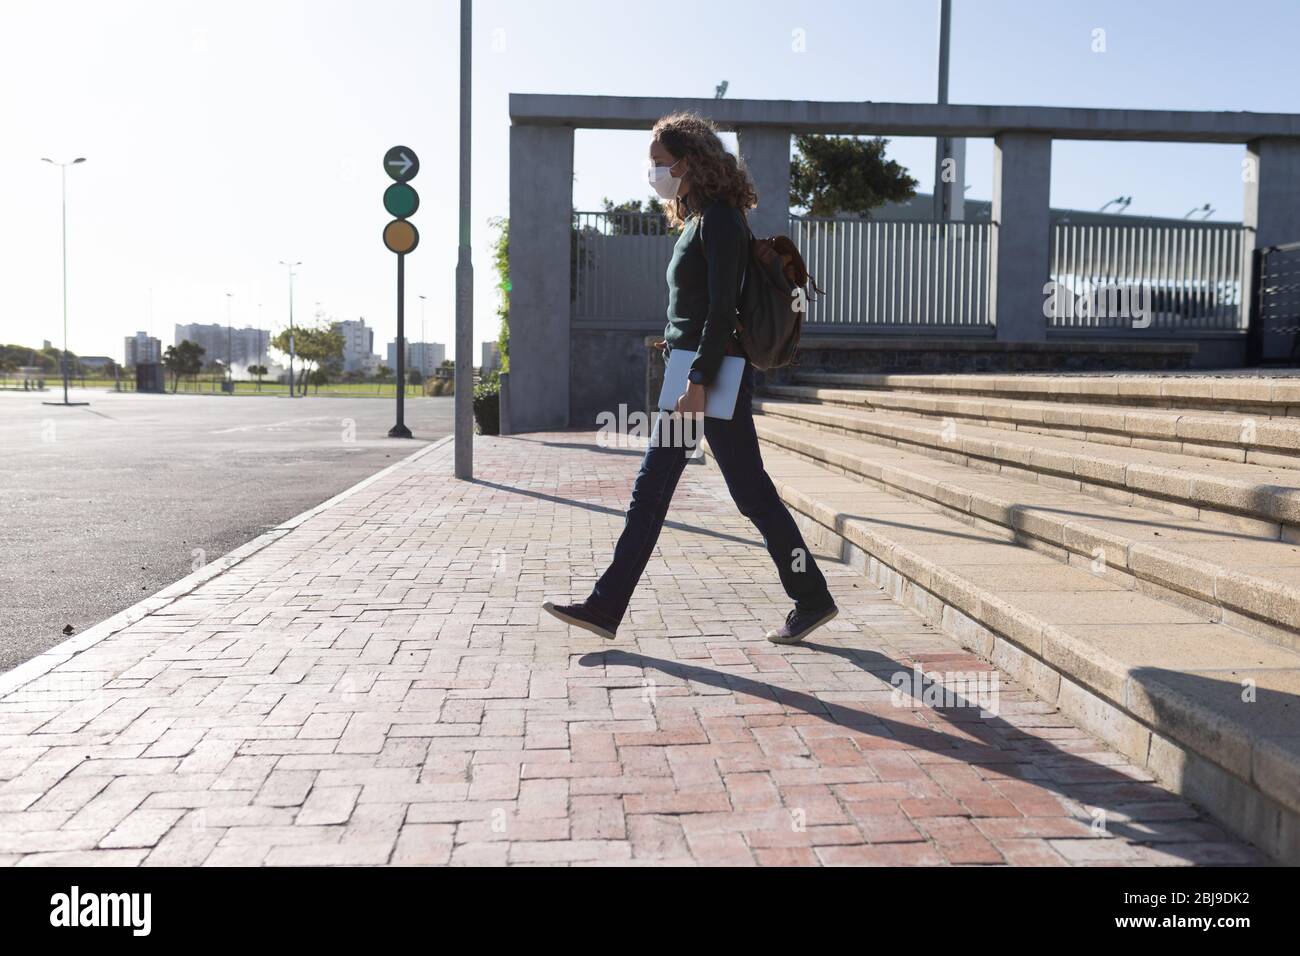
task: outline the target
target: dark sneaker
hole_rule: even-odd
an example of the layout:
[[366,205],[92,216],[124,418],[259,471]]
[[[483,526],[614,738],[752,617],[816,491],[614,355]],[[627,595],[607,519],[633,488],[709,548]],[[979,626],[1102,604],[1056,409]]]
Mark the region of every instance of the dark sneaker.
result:
[[550,601],[543,603],[543,610],[560,620],[568,624],[588,631],[606,639],[613,640],[616,636],[616,628],[612,629],[596,619],[592,612],[586,608],[584,604],[566,605],[555,605]]
[[835,618],[839,609],[833,604],[830,608],[815,612],[801,612],[797,609],[791,611],[782,627],[767,633],[766,639],[777,644],[795,644],[800,642],[815,630]]

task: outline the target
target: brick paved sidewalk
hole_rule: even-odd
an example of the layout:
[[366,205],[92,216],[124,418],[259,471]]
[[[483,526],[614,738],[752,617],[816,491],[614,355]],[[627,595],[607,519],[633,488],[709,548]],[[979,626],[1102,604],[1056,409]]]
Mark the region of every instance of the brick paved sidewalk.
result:
[[736,512],[712,466],[688,466],[661,541],[617,643],[573,632],[539,611],[542,599],[585,596],[620,530],[639,451],[597,447],[588,432],[477,440],[475,483],[452,479],[450,444],[408,461],[153,612],[0,697],[0,862],[24,864],[440,864],[569,863],[1110,865],[1261,862],[1262,857],[1006,679],[999,682],[995,717],[970,707],[899,706],[890,678],[910,678],[915,666],[947,674],[990,669],[839,563],[825,564],[842,615],[804,647],[777,648],[761,636],[787,612],[784,596],[753,528]]

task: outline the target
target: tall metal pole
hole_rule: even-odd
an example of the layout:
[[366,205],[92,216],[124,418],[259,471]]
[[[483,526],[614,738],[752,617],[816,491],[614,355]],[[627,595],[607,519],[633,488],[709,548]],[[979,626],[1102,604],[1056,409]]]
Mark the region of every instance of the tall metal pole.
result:
[[226,293],[227,303],[228,335],[228,345],[227,368],[228,378],[230,382],[230,394],[234,393],[233,378],[233,368],[232,364],[233,354],[233,330],[231,312],[232,293]]
[[62,253],[62,290],[63,312],[63,382],[64,404],[68,404],[69,398],[68,391],[69,387],[70,359],[68,347],[68,305],[67,282],[67,212],[66,189],[66,164],[60,164],[61,180]]
[[303,263],[299,262],[291,263],[281,260],[280,264],[287,267],[289,280],[289,398],[295,397],[294,378],[294,360],[295,354],[294,331],[294,286],[293,282],[295,274],[294,269]]
[[[63,405],[73,404],[69,401],[70,354],[68,347],[67,235],[67,218],[66,173],[68,166],[82,163],[86,161],[84,157],[79,157],[69,162],[60,163],[43,156],[41,161],[59,166],[61,174],[62,275],[63,339],[62,373],[63,383]],[[78,405],[89,404],[80,401]]]
[[290,336],[289,343],[290,347],[289,358],[289,395],[291,399],[296,396],[294,373],[295,344],[294,337],[294,272],[290,267],[289,276],[289,328]]
[[459,158],[460,186],[458,259],[456,269],[456,349],[455,372],[455,476],[468,481],[473,475],[472,437],[473,431],[472,392],[473,386],[473,275],[471,249],[470,204],[471,170],[471,75],[472,0],[460,0],[461,43],[460,48],[460,107]]
[[422,381],[427,380],[428,370],[427,356],[428,354],[428,346],[425,323],[425,303],[428,296],[420,295],[421,345],[421,357],[420,368]]
[[[952,182],[945,181],[944,176],[946,164],[952,157],[953,146],[951,137],[945,135],[937,138],[936,145],[934,201],[934,219],[944,222],[950,218],[952,209]],[[951,14],[951,0],[939,0],[938,84],[937,101],[940,105],[948,105]]]

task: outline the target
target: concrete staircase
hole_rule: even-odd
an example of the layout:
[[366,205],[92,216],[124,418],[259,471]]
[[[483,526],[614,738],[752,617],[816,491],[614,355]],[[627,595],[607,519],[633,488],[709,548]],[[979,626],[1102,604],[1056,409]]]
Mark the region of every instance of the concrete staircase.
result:
[[756,424],[769,472],[814,544],[842,554],[874,580],[1156,776],[1281,861],[1300,864],[1300,378],[1185,375],[1088,376],[998,375],[910,376],[796,372],[755,401]]

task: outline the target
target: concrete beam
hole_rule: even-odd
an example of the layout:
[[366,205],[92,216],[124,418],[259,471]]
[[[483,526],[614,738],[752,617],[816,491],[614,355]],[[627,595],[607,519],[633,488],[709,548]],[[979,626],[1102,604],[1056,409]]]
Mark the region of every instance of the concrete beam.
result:
[[1023,342],[1042,341],[1046,339],[1046,319],[1043,313],[1043,287],[1049,278],[1051,153],[1053,140],[1047,134],[1009,133],[995,137],[990,262],[991,275],[989,308],[995,320],[999,341]]
[[571,127],[513,126],[510,132],[510,327],[510,426],[513,434],[568,427],[570,366],[570,273],[574,132]]
[[837,134],[988,137],[1004,132],[1044,133],[1058,139],[1247,143],[1252,140],[1275,137],[1300,137],[1300,113],[1275,113],[1151,110],[911,103],[834,102],[725,99],[691,99],[511,93],[508,103],[513,124],[594,128],[649,129],[659,117],[681,109],[697,110],[728,129],[769,126],[793,131]]
[[754,234],[761,237],[788,233],[789,209],[791,135],[789,130],[756,127],[738,129],[739,148],[755,184],[760,204],[748,213],[749,222]]

